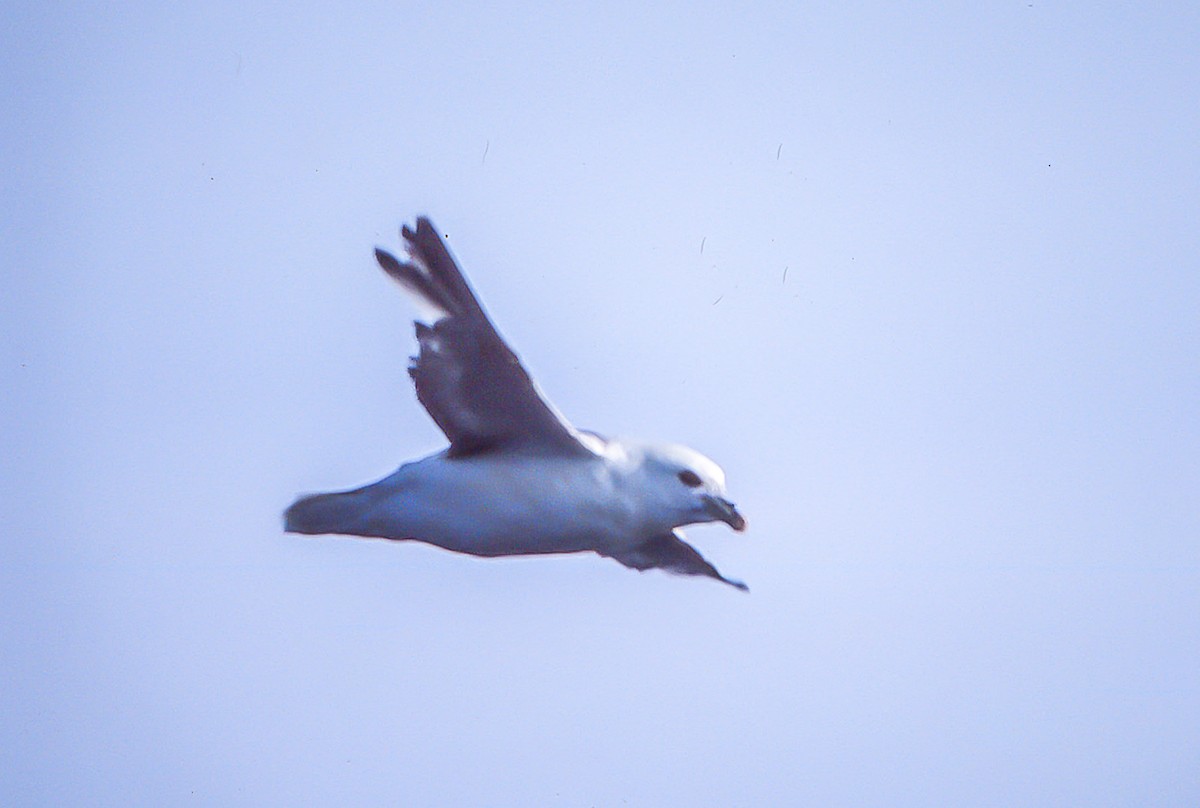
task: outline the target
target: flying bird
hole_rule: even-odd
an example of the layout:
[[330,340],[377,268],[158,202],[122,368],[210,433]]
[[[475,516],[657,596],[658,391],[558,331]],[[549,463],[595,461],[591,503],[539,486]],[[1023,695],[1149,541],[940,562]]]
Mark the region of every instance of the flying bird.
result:
[[421,216],[415,230],[402,226],[406,261],[377,248],[374,255],[383,270],[434,313],[429,322],[415,322],[419,350],[409,369],[419,400],[449,440],[447,449],[403,465],[388,477],[355,490],[302,496],[285,513],[285,531],[302,534],[337,534],[427,543],[456,552],[485,557],[593,552],[637,570],[660,569],[680,575],[707,576],[746,591],[745,583],[725,577],[683,538],[681,525],[720,521],[741,532],[747,521],[726,497],[724,472],[715,462],[688,447],[612,440],[573,427],[546,399],[488,317],[432,222]]

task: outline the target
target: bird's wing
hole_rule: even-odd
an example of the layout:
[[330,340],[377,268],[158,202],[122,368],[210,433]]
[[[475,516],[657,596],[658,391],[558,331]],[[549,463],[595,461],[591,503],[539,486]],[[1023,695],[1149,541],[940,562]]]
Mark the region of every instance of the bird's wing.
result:
[[625,566],[639,570],[658,568],[678,575],[696,575],[710,577],[745,591],[749,590],[745,583],[725,577],[694,548],[685,542],[681,533],[677,529],[666,533],[658,534],[629,550],[602,553],[613,558]]
[[409,368],[420,401],[450,441],[450,457],[498,451],[528,452],[562,455],[589,455],[593,454],[580,440],[578,432],[542,397],[526,370],[493,326],[435,228],[427,218],[420,217],[414,231],[405,226],[401,229],[409,253],[405,262],[378,248],[375,256],[383,269],[423,302],[439,312],[433,324],[415,323],[420,350]]

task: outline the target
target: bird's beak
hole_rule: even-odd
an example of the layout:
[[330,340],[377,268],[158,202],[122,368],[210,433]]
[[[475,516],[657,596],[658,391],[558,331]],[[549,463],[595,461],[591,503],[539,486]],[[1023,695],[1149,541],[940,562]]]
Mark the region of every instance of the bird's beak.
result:
[[733,503],[721,497],[712,495],[705,495],[704,499],[708,511],[714,518],[727,524],[734,530],[739,532],[744,531],[747,525],[747,521],[737,510]]

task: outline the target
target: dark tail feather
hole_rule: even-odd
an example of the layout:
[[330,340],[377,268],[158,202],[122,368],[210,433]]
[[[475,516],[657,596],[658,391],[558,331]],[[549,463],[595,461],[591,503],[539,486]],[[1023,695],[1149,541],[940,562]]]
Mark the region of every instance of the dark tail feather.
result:
[[285,531],[302,534],[354,534],[356,525],[362,517],[363,501],[360,492],[343,492],[311,495],[300,498],[287,509],[284,515]]

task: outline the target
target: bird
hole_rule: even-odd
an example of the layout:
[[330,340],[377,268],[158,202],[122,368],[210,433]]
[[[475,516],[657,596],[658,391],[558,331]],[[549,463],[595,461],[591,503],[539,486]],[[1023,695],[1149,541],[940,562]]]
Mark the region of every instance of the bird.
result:
[[381,268],[431,315],[414,323],[418,349],[408,369],[419,401],[450,442],[444,450],[405,464],[384,479],[352,490],[301,496],[284,512],[285,531],[297,534],[330,534],[425,543],[458,553],[488,557],[592,552],[639,571],[657,569],[678,575],[707,577],[748,592],[747,584],[724,576],[684,539],[682,525],[719,521],[741,533],[748,521],[726,496],[725,473],[714,461],[687,446],[605,438],[594,432],[577,429],[549,402],[492,323],[439,232],[427,217],[417,217],[415,229],[402,225],[405,261],[378,247],[374,255]]

